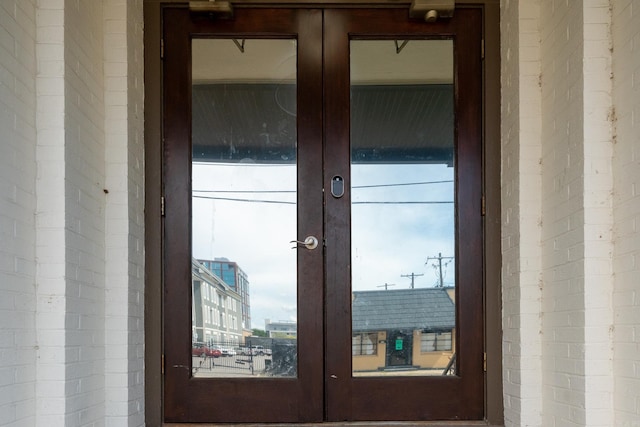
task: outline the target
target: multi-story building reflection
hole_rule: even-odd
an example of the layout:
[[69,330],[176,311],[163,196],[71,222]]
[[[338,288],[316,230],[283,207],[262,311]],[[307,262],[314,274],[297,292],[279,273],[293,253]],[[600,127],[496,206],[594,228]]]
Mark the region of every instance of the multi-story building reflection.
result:
[[197,261],[215,275],[219,277],[231,288],[240,295],[242,310],[242,326],[245,331],[251,331],[251,318],[250,301],[249,282],[246,273],[240,268],[236,262],[231,261],[223,257],[212,260],[199,260]]
[[219,343],[224,345],[237,346],[242,342],[242,309],[241,296],[221,278],[196,260],[192,258],[192,341],[210,345]]

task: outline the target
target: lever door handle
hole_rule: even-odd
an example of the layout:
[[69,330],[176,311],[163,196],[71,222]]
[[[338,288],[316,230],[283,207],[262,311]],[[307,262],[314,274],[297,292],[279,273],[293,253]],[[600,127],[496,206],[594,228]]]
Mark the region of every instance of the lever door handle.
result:
[[314,236],[307,236],[304,241],[293,240],[289,242],[294,245],[291,249],[295,249],[299,247],[299,246],[303,246],[310,250],[315,249],[318,245],[318,239]]

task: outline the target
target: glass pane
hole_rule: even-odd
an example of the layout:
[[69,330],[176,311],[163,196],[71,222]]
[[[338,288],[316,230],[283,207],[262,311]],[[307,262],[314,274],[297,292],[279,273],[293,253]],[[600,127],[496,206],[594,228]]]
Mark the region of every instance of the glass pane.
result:
[[195,39],[192,44],[192,371],[197,377],[294,377],[297,371],[297,320],[296,251],[291,249],[290,240],[296,236],[296,44],[294,40]]
[[351,42],[351,118],[352,272],[352,367],[354,376],[412,375],[446,375],[455,373],[455,203],[455,171],[453,65],[453,44],[451,40],[356,40]]

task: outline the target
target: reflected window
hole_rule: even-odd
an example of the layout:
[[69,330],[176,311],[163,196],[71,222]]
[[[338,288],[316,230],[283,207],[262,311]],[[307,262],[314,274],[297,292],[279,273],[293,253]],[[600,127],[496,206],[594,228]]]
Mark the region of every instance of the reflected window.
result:
[[358,334],[354,334],[352,338],[352,354],[355,356],[369,355],[373,355],[377,354],[377,333],[360,333]]
[[[296,335],[268,336],[266,329],[272,319],[295,322],[297,318],[297,270],[296,252],[291,250],[289,240],[297,235],[297,171],[296,66],[297,48],[295,40],[244,40],[242,51],[233,39],[193,39],[192,46],[192,249],[193,282],[192,305],[193,375],[200,377],[229,377],[251,378],[296,375],[297,354]],[[287,352],[274,349],[286,348]]]
[[424,332],[421,337],[421,352],[450,351],[452,348],[452,336],[451,332]]
[[[453,62],[453,42],[449,40],[409,40],[393,62],[380,54],[393,48],[393,40],[352,40],[350,44],[351,86],[351,261],[353,358],[352,371],[354,376],[395,375],[431,375],[445,371],[456,353],[450,333],[456,328],[455,294],[456,290],[455,262],[456,246],[455,212],[455,156]],[[438,334],[420,334],[424,330],[448,330],[448,340]],[[430,357],[426,352],[443,351],[443,357]],[[374,359],[365,357],[374,349],[378,356]]]

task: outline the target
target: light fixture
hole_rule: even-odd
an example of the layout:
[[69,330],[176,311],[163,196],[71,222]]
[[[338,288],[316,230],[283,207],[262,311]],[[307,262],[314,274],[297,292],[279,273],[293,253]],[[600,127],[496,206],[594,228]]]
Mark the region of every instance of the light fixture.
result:
[[189,1],[189,7],[190,11],[196,13],[207,13],[225,18],[229,18],[233,17],[233,8],[230,2],[226,1],[214,0],[200,0],[198,1]]
[[410,18],[422,18],[427,22],[433,22],[440,18],[449,18],[453,17],[455,6],[455,0],[413,0],[410,7]]

